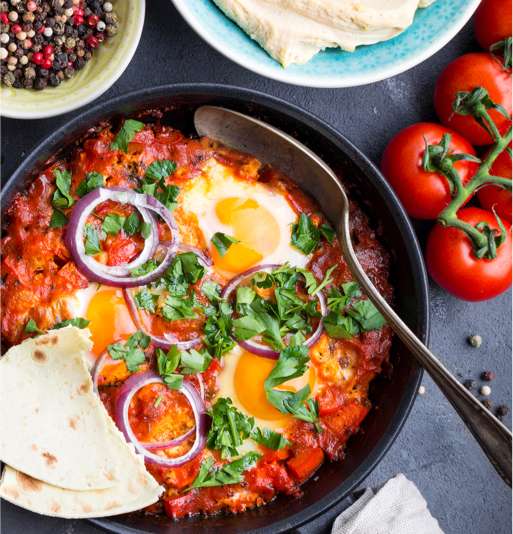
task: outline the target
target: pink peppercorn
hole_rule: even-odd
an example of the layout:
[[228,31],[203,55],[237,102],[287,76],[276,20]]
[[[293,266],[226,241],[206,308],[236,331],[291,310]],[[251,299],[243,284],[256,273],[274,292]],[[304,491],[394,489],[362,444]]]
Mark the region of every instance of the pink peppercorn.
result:
[[75,26],[79,26],[83,24],[84,24],[84,20],[83,16],[79,16],[75,14],[75,15],[73,18],[73,22]]
[[68,61],[66,65],[67,68],[69,68],[73,67],[73,63],[69,61]]
[[85,41],[86,46],[91,49],[93,49],[97,47],[99,43],[98,44],[98,39],[94,36],[89,36]]
[[53,47],[49,45],[48,45],[43,48],[43,55],[45,58],[49,58],[53,53]]
[[37,31],[37,33],[43,33],[46,28],[44,25],[43,25],[40,30]]
[[51,68],[53,63],[52,62],[51,60],[47,58],[46,60],[45,58],[41,65],[43,69],[49,69]]
[[29,12],[32,12],[36,11],[37,7],[37,5],[35,1],[32,0],[27,3],[27,8]]
[[36,64],[36,65],[40,65],[43,63],[44,57],[43,59],[43,54],[40,52],[36,52],[38,53],[34,53],[32,57],[32,62]]
[[21,26],[17,24],[16,24],[11,27],[11,31],[15,34],[17,34],[21,32],[22,30]]
[[94,28],[97,24],[99,20],[99,18],[98,16],[93,14],[88,17],[87,22],[89,26]]
[[83,17],[84,15],[84,11],[81,9],[79,8],[75,10],[74,13],[75,16],[79,16]]
[[8,14],[4,12],[2,12],[1,15],[1,23],[4,24],[9,24],[10,22],[8,16]]

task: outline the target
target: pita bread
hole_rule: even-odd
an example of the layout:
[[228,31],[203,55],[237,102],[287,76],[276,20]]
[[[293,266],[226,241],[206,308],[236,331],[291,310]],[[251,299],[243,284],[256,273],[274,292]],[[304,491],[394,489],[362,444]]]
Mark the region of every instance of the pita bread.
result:
[[0,417],[1,440],[0,459],[13,468],[51,485],[74,490],[98,490],[120,485],[118,471],[122,467],[110,440],[103,404],[94,392],[92,382],[84,357],[85,352],[92,347],[89,331],[70,327],[59,330],[55,330],[11,348],[0,361],[0,397],[2,409]]
[[125,439],[104,409],[106,418],[110,442],[115,453],[123,466],[119,473],[120,485],[102,490],[82,491],[72,491],[47,484],[29,476],[8,466],[4,468],[0,486],[0,496],[5,499],[19,506],[41,514],[71,519],[101,517],[120,514],[138,510],[156,502],[163,489],[146,470],[141,456],[135,454],[133,446],[126,443]]

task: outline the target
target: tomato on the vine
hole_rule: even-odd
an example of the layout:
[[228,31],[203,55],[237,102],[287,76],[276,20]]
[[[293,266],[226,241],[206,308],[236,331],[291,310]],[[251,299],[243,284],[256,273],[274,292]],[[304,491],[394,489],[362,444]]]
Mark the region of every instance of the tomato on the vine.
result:
[[[476,258],[469,237],[461,230],[451,227],[444,228],[440,223],[436,223],[429,236],[426,249],[426,265],[429,273],[436,283],[455,296],[463,300],[475,302],[491,299],[506,291],[512,284],[512,247],[511,224],[503,222],[507,235],[506,239],[497,251],[497,257],[493,260]],[[482,221],[487,222],[492,229],[499,229],[495,216],[491,213],[482,209],[473,207],[460,210],[457,214],[458,218],[474,226]]]
[[[493,208],[497,214],[503,219],[511,223],[512,221],[512,192],[494,185],[488,185],[478,190],[477,195],[480,203],[482,207],[489,211]],[[508,151],[504,150],[495,160],[490,170],[489,175],[496,176],[512,179],[512,159]],[[510,142],[509,147],[513,145]]]
[[[450,186],[447,178],[440,173],[423,171],[422,161],[426,147],[424,137],[429,145],[434,145],[439,143],[445,133],[451,134],[450,150],[454,153],[465,153],[475,156],[475,151],[468,141],[453,131],[439,125],[430,123],[419,123],[408,127],[397,134],[389,143],[384,152],[381,163],[381,170],[399,198],[409,216],[421,219],[435,219],[449,203],[451,199]],[[462,160],[454,163],[454,167],[458,171],[464,185],[471,179],[479,165],[473,162]]]
[[[464,91],[471,91],[476,87],[480,86],[487,90],[490,98],[496,103],[504,107],[511,117],[512,111],[512,96],[511,79],[506,71],[502,70],[498,62],[492,58],[490,54],[480,53],[471,53],[452,61],[442,72],[435,83],[434,106],[441,123],[445,126],[454,130],[464,137],[473,145],[477,146],[491,144],[492,139],[485,129],[476,122],[472,115],[460,115],[453,113],[452,106],[457,92]],[[502,136],[511,124],[509,120],[497,111],[493,109],[488,112]]]
[[474,26],[474,30],[476,38],[479,44],[487,53],[492,45],[505,39],[512,36],[512,0],[482,0],[475,13]]

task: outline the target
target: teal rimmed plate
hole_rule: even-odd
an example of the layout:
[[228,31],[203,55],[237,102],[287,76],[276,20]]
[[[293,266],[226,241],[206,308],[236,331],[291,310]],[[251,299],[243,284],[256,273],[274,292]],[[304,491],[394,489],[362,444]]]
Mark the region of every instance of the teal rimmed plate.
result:
[[187,22],[206,42],[233,61],[261,75],[287,83],[304,86],[328,88],[351,87],[375,82],[401,73],[424,61],[439,50],[452,39],[470,18],[481,0],[438,0],[427,8],[417,10],[413,24],[404,32],[391,40],[373,45],[358,47],[353,54],[339,49],[328,49],[318,54],[306,64],[300,66],[292,65],[285,69],[275,61],[254,41],[220,11],[211,0],[171,0]]

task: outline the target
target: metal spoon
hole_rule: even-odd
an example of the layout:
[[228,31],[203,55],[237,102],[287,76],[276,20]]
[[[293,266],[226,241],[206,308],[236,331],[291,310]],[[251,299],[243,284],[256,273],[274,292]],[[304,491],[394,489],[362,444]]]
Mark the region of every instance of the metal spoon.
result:
[[200,136],[207,136],[255,156],[263,163],[280,169],[319,202],[326,217],[334,224],[343,255],[355,279],[389,324],[436,383],[469,429],[502,479],[511,487],[512,463],[512,433],[472,395],[468,392],[419,340],[387,303],[373,285],[361,267],[353,250],[349,230],[349,207],[346,195],[333,171],[315,154],[301,143],[276,128],[243,114],[219,107],[203,106],[195,112],[194,121],[197,132]]

